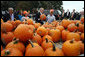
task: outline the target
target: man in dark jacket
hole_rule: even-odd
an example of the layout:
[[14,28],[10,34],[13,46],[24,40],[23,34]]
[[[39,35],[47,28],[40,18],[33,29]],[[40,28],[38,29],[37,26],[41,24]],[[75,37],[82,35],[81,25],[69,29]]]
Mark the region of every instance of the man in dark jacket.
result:
[[40,12],[37,13],[35,17],[36,22],[43,24],[43,21],[40,20],[40,15],[42,15],[43,14],[44,8],[40,8]]
[[68,20],[70,17],[70,15],[69,8],[65,14],[65,16]]
[[73,9],[73,12],[71,14],[71,18],[73,21],[76,17],[75,9]]
[[14,21],[16,18],[18,20],[19,19],[17,14],[13,12],[13,8],[10,8],[8,9],[9,13],[6,13],[3,18],[4,22],[8,21],[9,20]]

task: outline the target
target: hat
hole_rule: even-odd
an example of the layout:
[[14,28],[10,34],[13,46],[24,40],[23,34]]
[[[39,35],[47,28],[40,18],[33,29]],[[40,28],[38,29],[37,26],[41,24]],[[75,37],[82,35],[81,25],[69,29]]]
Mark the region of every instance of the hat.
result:
[[23,14],[26,14],[27,12],[28,11],[24,11]]

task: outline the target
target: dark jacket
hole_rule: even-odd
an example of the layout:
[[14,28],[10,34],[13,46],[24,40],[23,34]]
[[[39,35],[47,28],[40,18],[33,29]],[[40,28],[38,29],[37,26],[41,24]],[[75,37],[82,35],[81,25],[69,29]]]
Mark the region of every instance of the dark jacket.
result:
[[66,18],[70,18],[70,11],[67,17],[67,13],[66,11],[65,16]]
[[43,24],[43,23],[40,19],[40,14],[41,16],[40,12],[38,12],[35,17],[35,21],[40,23]]
[[[9,19],[10,21],[10,14],[8,13],[4,15],[3,18],[4,22],[8,21]],[[14,14],[14,19],[15,17],[18,21],[19,19],[19,18],[17,14],[15,12]]]

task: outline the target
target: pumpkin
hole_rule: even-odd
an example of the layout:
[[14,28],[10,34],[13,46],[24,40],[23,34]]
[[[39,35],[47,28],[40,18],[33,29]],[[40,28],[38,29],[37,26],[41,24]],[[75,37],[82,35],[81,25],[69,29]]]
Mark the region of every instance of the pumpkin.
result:
[[54,43],[52,43],[53,47],[46,49],[44,53],[44,56],[64,56],[64,54],[63,54],[62,50],[56,47],[55,47]]
[[60,40],[61,34],[61,33],[59,29],[51,29],[49,33],[49,34],[52,38],[54,42],[58,42]]
[[21,20],[17,20],[15,21],[16,27],[23,22],[19,21]]
[[23,56],[23,53],[19,50],[15,48],[8,48],[1,51],[1,56]]
[[84,33],[81,34],[81,38],[84,42]]
[[4,23],[3,19],[1,19],[1,23]]
[[84,33],[84,24],[79,24],[78,30],[83,33]]
[[67,28],[68,25],[72,23],[70,22],[72,21],[68,20],[63,19],[61,24],[63,24],[61,25],[65,28]]
[[76,30],[77,30],[77,26],[73,23],[72,23],[67,26],[69,27],[67,27],[70,32],[72,32]]
[[67,36],[66,40],[70,40],[75,39],[76,41],[80,41],[80,35],[77,33],[71,32],[67,34]]
[[28,25],[33,25],[33,20],[32,19],[28,19],[28,21],[27,19]]
[[43,56],[44,52],[44,51],[41,46],[36,46],[34,45],[30,42],[32,46],[32,47],[27,49],[25,53],[25,56]]
[[42,40],[45,41],[46,37],[47,39],[52,41],[52,37],[49,35],[44,35],[46,36],[43,36]]
[[69,40],[63,43],[62,48],[62,50],[65,56],[76,56],[80,55],[80,46],[78,42],[72,39],[73,40]]
[[40,46],[42,42],[42,40],[41,36],[36,33],[34,33],[33,38],[33,39],[31,40],[36,41]]
[[1,52],[3,49],[2,44],[1,46]]
[[80,45],[81,50],[81,54],[84,54],[84,43],[82,41],[78,41]]
[[35,23],[34,26],[36,29],[42,24],[39,23]]
[[39,34],[41,36],[47,35],[47,31],[45,27],[42,26],[38,28],[36,32],[38,33],[36,34]]
[[52,47],[52,43],[50,42],[49,41],[46,37],[45,41],[43,41],[41,45],[44,50],[48,49],[48,48]]
[[47,15],[43,14],[41,15],[40,16],[41,21],[42,20],[46,20],[46,16]]
[[16,48],[24,53],[25,49],[25,47],[23,43],[19,42],[19,40],[17,39],[15,40],[14,40],[11,42],[7,44],[5,48],[7,49],[8,48]]
[[13,28],[13,25],[9,23],[5,22],[6,23],[2,23],[1,26],[1,30],[2,32],[4,28],[5,29],[7,33],[8,32],[11,32]]
[[21,24],[15,29],[14,34],[17,39],[18,37],[20,41],[26,43],[26,41],[33,38],[33,31],[30,30],[28,25],[26,24]]
[[81,22],[85,23],[84,22],[84,17],[82,17],[81,20]]
[[30,30],[34,31],[35,29],[36,28],[32,25],[28,25],[29,27],[28,26],[29,30]]
[[56,29],[58,29],[62,32],[64,29],[64,27],[59,25],[59,26],[56,27]]
[[[30,43],[26,46],[26,51],[28,48],[32,48],[32,45]],[[32,40],[30,40],[33,45],[35,46],[39,46],[39,44],[31,41]]]
[[14,34],[11,32],[4,32],[6,33],[2,33],[1,38],[1,39],[4,45],[5,43],[5,45],[12,41],[13,37],[14,39]]
[[62,33],[62,41],[66,41],[67,34],[70,32],[67,30],[63,30]]

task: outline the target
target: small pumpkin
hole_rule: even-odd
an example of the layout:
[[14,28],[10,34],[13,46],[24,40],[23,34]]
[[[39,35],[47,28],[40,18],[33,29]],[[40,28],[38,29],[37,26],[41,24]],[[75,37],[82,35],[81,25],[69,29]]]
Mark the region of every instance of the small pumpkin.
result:
[[41,36],[36,33],[34,33],[33,38],[33,39],[31,40],[36,41],[40,46],[42,42],[42,40]]
[[19,50],[15,48],[8,48],[1,51],[1,56],[23,56],[23,53]]
[[46,38],[45,37],[45,41],[43,41],[41,45],[44,50],[45,50],[52,47],[53,46],[51,42],[48,42],[50,41]]
[[65,56],[76,56],[80,55],[80,46],[78,42],[72,39],[73,40],[69,40],[63,43],[62,48],[62,50]]
[[59,25],[55,28],[58,29],[62,32],[64,29],[64,27]]
[[46,20],[46,16],[47,15],[43,14],[41,15],[40,16],[41,21],[42,20]]
[[60,49],[56,47],[55,47],[54,43],[52,43],[53,47],[46,49],[44,53],[44,56],[64,56],[64,54],[61,49]]
[[44,52],[44,51],[41,46],[36,46],[32,44],[30,40],[29,40],[31,44],[32,47],[27,49],[25,53],[25,56],[43,56]]
[[28,21],[27,19],[28,25],[33,25],[33,20],[32,19],[28,19]]

